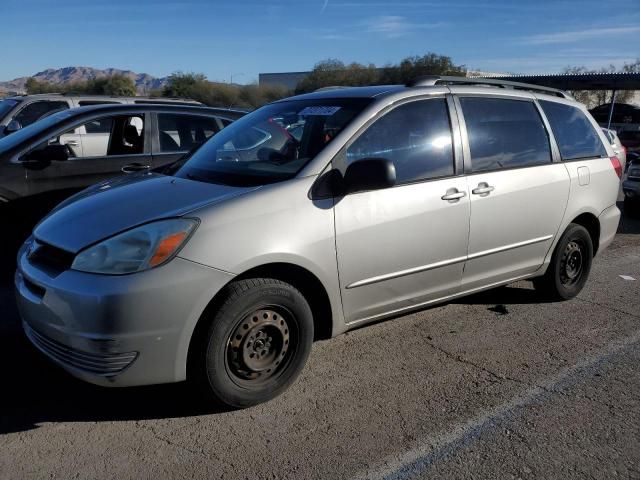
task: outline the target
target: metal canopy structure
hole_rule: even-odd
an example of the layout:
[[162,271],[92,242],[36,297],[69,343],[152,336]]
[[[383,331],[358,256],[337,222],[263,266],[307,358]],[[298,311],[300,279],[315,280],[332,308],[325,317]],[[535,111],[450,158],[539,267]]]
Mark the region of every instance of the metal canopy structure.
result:
[[498,76],[485,78],[492,79],[505,80],[533,84],[563,90],[612,90],[612,99],[607,128],[611,127],[615,106],[616,92],[622,90],[640,90],[640,72],[633,73],[606,73],[584,74],[528,75]]
[[635,73],[613,73],[579,74],[525,75],[501,76],[485,77],[493,79],[514,81],[539,85],[564,90],[610,90],[614,91],[623,90],[640,90],[640,72]]

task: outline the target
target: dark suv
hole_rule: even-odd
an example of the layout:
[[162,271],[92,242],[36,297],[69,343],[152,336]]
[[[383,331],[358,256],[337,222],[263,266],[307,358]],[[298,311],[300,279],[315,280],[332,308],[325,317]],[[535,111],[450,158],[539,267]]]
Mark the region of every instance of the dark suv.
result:
[[114,105],[101,105],[69,109],[53,114],[0,140],[0,215],[7,220],[18,238],[24,237],[37,222],[55,205],[72,194],[90,185],[120,174],[157,169],[174,162],[245,113],[232,110],[180,105],[154,104],[118,104]]
[[131,97],[67,94],[52,93],[48,94],[22,95],[5,98],[0,101],[0,138],[14,132],[56,112],[79,107],[103,104],[141,104],[158,103],[180,105],[201,105],[201,103],[194,100],[186,99]]

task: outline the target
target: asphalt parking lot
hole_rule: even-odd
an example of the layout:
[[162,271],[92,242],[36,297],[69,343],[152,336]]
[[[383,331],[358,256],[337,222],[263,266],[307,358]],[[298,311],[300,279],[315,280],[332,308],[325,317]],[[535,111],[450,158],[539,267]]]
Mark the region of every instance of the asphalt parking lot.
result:
[[[613,245],[596,258],[590,280],[578,298],[564,303],[542,303],[526,281],[358,330],[314,345],[310,361],[297,383],[282,396],[269,403],[243,411],[215,412],[191,401],[185,384],[114,390],[91,386],[73,379],[44,360],[22,337],[9,280],[0,289],[0,363],[3,367],[0,400],[0,478],[22,478],[324,478],[640,478],[640,220],[624,219]],[[624,280],[620,275],[635,277],[636,281]]]

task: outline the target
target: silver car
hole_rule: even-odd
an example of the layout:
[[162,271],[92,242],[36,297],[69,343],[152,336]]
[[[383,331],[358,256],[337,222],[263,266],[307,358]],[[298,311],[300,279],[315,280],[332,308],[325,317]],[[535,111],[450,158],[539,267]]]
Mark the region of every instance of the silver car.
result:
[[[522,84],[451,77],[428,77],[408,85],[333,89],[286,99],[263,107],[233,123],[164,174],[143,173],[98,184],[62,203],[40,223],[20,250],[15,284],[25,332],[36,347],[73,375],[103,386],[127,386],[191,380],[212,400],[234,407],[244,407],[271,399],[285,390],[302,370],[314,339],[333,337],[361,325],[523,279],[533,279],[543,299],[570,299],[579,293],[587,280],[594,255],[610,245],[621,217],[616,202],[622,169],[601,129],[582,106],[560,91]],[[294,136],[286,127],[294,124],[301,130]]]
[[621,143],[616,131],[611,129],[603,128],[602,129],[612,148],[614,153],[618,158],[622,164],[625,171],[626,171],[627,162],[626,153],[626,149]]

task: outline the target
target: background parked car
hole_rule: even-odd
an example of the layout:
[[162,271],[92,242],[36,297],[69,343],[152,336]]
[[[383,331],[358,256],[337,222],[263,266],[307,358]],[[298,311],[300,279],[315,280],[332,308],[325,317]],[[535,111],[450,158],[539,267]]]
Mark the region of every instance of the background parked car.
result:
[[626,170],[626,161],[627,163],[626,154],[626,147],[621,143],[615,130],[604,128],[602,128],[603,131],[613,149],[614,152]]
[[[619,132],[626,130],[637,130],[640,126],[640,107],[631,104],[619,103],[615,103],[613,116],[611,119],[611,128],[615,128]],[[608,125],[610,113],[611,104],[607,103],[590,110],[590,112],[596,121],[602,126]]]
[[630,152],[628,158],[628,168],[626,176],[622,186],[625,197],[624,204],[624,210],[627,215],[636,216],[640,215],[640,152]]
[[74,193],[90,185],[120,174],[160,168],[174,162],[195,148],[244,113],[231,110],[181,105],[153,104],[100,105],[70,109],[53,114],[0,140],[0,217],[12,227],[15,238],[10,241],[11,248],[16,248],[36,223],[58,203]]
[[73,108],[102,104],[133,104],[166,103],[181,105],[202,105],[195,100],[183,99],[101,96],[93,95],[51,94],[38,94],[36,95],[27,95],[15,96],[0,100],[0,138],[14,132],[56,112]]
[[640,152],[640,130],[627,130],[620,132],[619,137],[620,141],[625,147],[628,153],[629,152],[633,151]]

